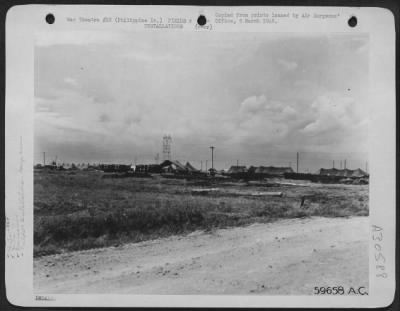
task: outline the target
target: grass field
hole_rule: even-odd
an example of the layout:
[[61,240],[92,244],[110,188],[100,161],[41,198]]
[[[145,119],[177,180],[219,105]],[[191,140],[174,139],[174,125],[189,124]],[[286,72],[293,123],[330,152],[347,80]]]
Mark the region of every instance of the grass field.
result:
[[[340,217],[369,215],[369,186],[310,184],[306,186],[283,185],[266,189],[265,185],[249,185],[245,183],[221,182],[212,185],[205,181],[163,178],[159,176],[151,178],[123,178],[119,179],[103,178],[103,173],[92,171],[43,171],[35,171],[34,180],[34,256],[39,256],[56,253],[122,244],[128,242],[134,242],[177,234],[185,234],[199,229],[209,231],[219,228],[234,226],[242,226],[257,222],[270,222],[277,219],[313,216]],[[283,197],[253,197],[245,194],[252,191],[283,191]],[[207,195],[192,195],[192,189],[211,186],[221,190]],[[300,207],[301,197],[306,197],[304,205]]]

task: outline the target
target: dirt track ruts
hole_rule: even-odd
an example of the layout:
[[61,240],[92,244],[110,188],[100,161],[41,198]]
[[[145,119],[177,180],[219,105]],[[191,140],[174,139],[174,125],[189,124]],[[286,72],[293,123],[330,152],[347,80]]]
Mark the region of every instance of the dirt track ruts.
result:
[[41,257],[34,260],[34,293],[52,294],[59,293],[170,294],[286,294],[308,295],[312,293],[315,286],[368,287],[368,217],[336,218],[314,218],[283,220],[266,224],[255,224],[250,226],[217,230],[211,233],[196,232],[186,236],[177,236],[121,246]]

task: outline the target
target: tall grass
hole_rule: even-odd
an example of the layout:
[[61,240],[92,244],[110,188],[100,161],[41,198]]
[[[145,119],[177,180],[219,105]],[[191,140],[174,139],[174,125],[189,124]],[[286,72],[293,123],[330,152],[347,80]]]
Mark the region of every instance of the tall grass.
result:
[[[205,230],[235,226],[240,226],[256,222],[267,222],[282,218],[292,218],[312,216],[337,217],[368,215],[368,186],[336,186],[294,187],[277,189],[273,191],[285,191],[285,197],[256,198],[224,194],[211,194],[207,196],[193,196],[190,190],[196,182],[190,183],[183,180],[141,179],[130,178],[122,179],[103,179],[101,174],[93,172],[78,172],[72,175],[67,172],[50,173],[46,172],[35,173],[34,188],[34,255],[38,256],[66,251],[116,245],[127,242],[134,242],[176,234],[191,232],[198,229]],[[306,197],[304,206],[300,207],[300,201],[302,196]],[[233,184],[228,189],[236,188]]]

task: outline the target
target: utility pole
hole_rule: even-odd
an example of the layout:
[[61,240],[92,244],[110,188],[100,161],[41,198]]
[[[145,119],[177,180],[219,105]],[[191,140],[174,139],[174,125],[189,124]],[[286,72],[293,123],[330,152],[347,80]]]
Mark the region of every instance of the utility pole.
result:
[[212,169],[214,169],[214,165],[213,164],[214,164],[213,159],[213,155],[215,147],[213,146],[210,147],[212,155]]
[[208,164],[208,160],[206,160],[205,165],[206,172],[207,172]]
[[299,172],[299,152],[297,152],[297,175]]
[[344,161],[344,169],[348,168],[347,167],[346,162],[346,158]]
[[42,152],[43,154],[43,166],[47,165],[46,164],[46,152]]
[[366,161],[366,173],[368,173],[368,161]]
[[333,159],[333,168],[335,168],[335,161]]
[[289,168],[291,168],[292,164],[291,166],[291,162],[289,162]]
[[201,159],[200,163],[201,161],[201,170],[199,171],[203,171],[203,161]]
[[340,160],[340,169],[342,169],[342,160]]

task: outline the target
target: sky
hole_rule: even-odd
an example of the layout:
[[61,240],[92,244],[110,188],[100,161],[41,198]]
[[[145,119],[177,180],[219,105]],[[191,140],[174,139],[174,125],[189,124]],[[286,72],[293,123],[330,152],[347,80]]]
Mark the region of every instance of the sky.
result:
[[171,157],[182,162],[190,161],[196,168],[211,162],[210,146],[215,146],[214,166],[218,169],[228,168],[232,165],[260,165],[291,166],[296,170],[296,152],[300,155],[299,171],[313,172],[322,167],[340,167],[340,161],[347,160],[347,168],[364,168],[368,157],[368,69],[369,37],[361,34],[310,34],[304,35],[285,33],[200,33],[173,31],[123,32],[84,32],[43,34],[35,42],[35,163],[42,163],[44,151],[48,162],[54,159],[61,163],[153,163],[158,152],[162,161],[162,138],[166,133],[172,136]]

